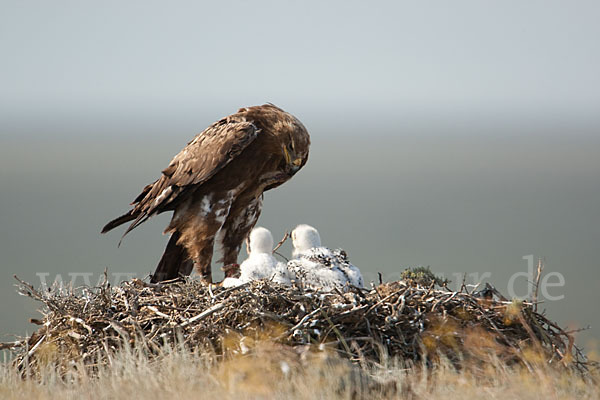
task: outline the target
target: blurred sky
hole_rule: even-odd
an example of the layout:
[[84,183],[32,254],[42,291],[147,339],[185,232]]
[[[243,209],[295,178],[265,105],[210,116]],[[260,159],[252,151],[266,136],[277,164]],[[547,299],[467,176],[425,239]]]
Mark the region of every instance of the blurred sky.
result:
[[379,271],[391,279],[406,265],[427,265],[455,280],[453,274],[491,272],[491,281],[504,292],[511,275],[527,268],[523,256],[545,257],[548,271],[565,275],[564,299],[545,303],[550,316],[572,326],[594,325],[581,339],[600,338],[600,263],[596,254],[600,237],[600,46],[600,3],[593,1],[312,2],[14,1],[0,0],[0,263],[3,273],[0,295],[0,335],[32,331],[21,311],[34,315],[34,304],[13,294],[12,273],[34,282],[37,273],[62,274],[110,270],[144,275],[152,271],[167,239],[159,234],[169,219],[165,214],[139,228],[117,249],[118,234],[98,235],[104,222],[120,214],[145,184],[153,181],[170,160],[194,135],[219,118],[243,106],[272,102],[300,117],[314,138],[309,163],[293,181],[267,194],[261,224],[272,229],[276,237],[299,222],[309,222],[321,229],[325,244],[344,247],[370,279]]
[[595,118],[600,102],[600,57],[597,42],[600,32],[600,4],[595,1],[512,1],[492,2],[472,1],[432,2],[296,1],[221,2],[107,1],[1,1],[0,40],[2,63],[0,108],[4,118],[20,120],[34,111],[38,117],[113,116],[159,113],[161,118],[186,113],[226,111],[241,104],[256,104],[268,100],[303,114],[351,111],[354,117],[372,118],[373,114],[406,113],[508,117],[561,115]]

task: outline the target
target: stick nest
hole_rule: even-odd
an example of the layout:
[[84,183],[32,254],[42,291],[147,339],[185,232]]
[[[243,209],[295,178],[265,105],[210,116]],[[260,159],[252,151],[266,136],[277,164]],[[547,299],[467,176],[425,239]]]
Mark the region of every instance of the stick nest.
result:
[[531,303],[505,300],[490,284],[480,292],[470,293],[463,287],[459,292],[436,286],[434,281],[427,287],[412,280],[384,283],[371,290],[352,288],[345,293],[338,291],[326,293],[279,285],[265,281],[257,281],[235,288],[226,289],[190,279],[182,279],[169,283],[151,284],[135,279],[113,287],[106,283],[98,287],[39,291],[21,280],[20,292],[43,303],[43,319],[33,321],[41,327],[27,339],[0,345],[13,350],[15,364],[22,370],[31,371],[49,363],[63,370],[77,364],[91,367],[110,362],[111,354],[125,347],[140,349],[151,358],[159,355],[166,344],[181,345],[194,351],[211,352],[216,358],[248,352],[258,340],[267,340],[296,348],[329,349],[363,365],[381,363],[390,357],[431,366],[443,356],[460,368],[469,360],[480,365],[493,359],[508,364],[521,364],[532,370],[537,364],[553,365],[586,374],[590,365],[569,334],[535,310]]

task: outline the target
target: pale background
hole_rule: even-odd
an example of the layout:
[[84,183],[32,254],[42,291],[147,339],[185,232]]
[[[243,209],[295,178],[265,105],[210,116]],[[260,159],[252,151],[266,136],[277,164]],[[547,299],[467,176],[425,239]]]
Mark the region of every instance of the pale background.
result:
[[[295,114],[309,128],[313,141],[309,163],[292,181],[266,195],[261,223],[278,237],[299,222],[319,227],[325,245],[344,248],[370,281],[379,273],[392,280],[407,266],[426,265],[456,282],[455,274],[489,272],[491,282],[505,294],[510,276],[528,268],[523,256],[545,257],[547,272],[559,272],[565,279],[564,287],[549,287],[548,294],[565,298],[543,303],[550,317],[573,327],[593,326],[577,338],[583,345],[600,336],[600,262],[598,258],[600,181],[600,3],[593,1],[483,1],[445,2],[300,2],[0,1],[0,320],[0,341],[35,329],[27,321],[38,305],[15,294],[13,273],[39,286],[39,273],[70,280],[69,273],[91,273],[94,284],[106,266],[111,273],[135,273],[140,278],[152,272],[168,238],[160,234],[169,219],[166,214],[137,229],[117,248],[120,231],[100,236],[100,227],[123,211],[144,185],[154,180],[176,152],[208,124],[242,106],[272,102]],[[516,295],[525,295],[526,278],[518,278]]]

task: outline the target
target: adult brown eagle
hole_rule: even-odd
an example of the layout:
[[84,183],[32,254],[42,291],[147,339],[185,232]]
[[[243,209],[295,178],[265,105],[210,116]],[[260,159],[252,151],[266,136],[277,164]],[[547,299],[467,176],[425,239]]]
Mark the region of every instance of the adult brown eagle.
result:
[[301,122],[290,114],[271,104],[241,109],[236,113],[218,121],[199,134],[180,152],[176,155],[157,181],[146,186],[133,202],[133,208],[125,214],[110,222],[102,229],[103,233],[132,220],[123,236],[152,216],[167,211],[174,212],[170,223],[164,232],[172,234],[164,253],[151,280],[156,282],[190,274],[193,266],[206,281],[211,281],[211,262],[215,239],[218,233],[222,248],[224,265],[236,263],[238,254],[243,242],[256,223],[261,212],[263,192],[276,187],[290,179],[307,161],[310,143],[309,134]]

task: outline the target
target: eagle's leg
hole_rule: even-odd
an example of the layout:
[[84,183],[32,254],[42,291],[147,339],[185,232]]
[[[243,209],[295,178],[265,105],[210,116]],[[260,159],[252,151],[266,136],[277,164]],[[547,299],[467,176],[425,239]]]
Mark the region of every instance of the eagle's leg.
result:
[[[219,229],[218,229],[208,231],[204,229],[199,233],[197,229],[192,230],[198,234],[191,234],[192,229],[184,230],[178,242],[179,245],[184,246],[190,258],[186,262],[181,264],[180,268],[185,267],[186,263],[193,263],[193,267],[205,282],[212,282],[211,265],[214,243],[214,237]],[[188,275],[191,271],[191,268],[187,271]]]
[[185,248],[194,268],[201,278],[207,282],[212,282],[211,265],[215,237],[222,224],[212,219],[204,219],[202,224],[194,223],[190,223],[181,229],[181,235],[177,243]]
[[[212,282],[211,266],[215,237],[224,224],[234,198],[230,192],[211,192],[189,198],[187,203],[180,204],[173,216],[170,224],[165,232],[176,232],[180,235],[177,244],[185,249],[188,259],[193,263],[193,267],[205,282]],[[182,263],[181,268],[187,267],[188,264]]]
[[195,247],[199,249],[192,252],[192,260],[194,264],[194,268],[204,281],[208,282],[212,282],[212,276],[211,265],[213,250],[214,243],[214,239],[210,240],[201,240]]
[[251,192],[244,193],[236,199],[232,205],[228,216],[222,228],[222,248],[223,256],[222,260],[223,265],[236,264],[237,260],[242,244],[254,227],[260,215],[262,206],[262,194],[257,194]]

